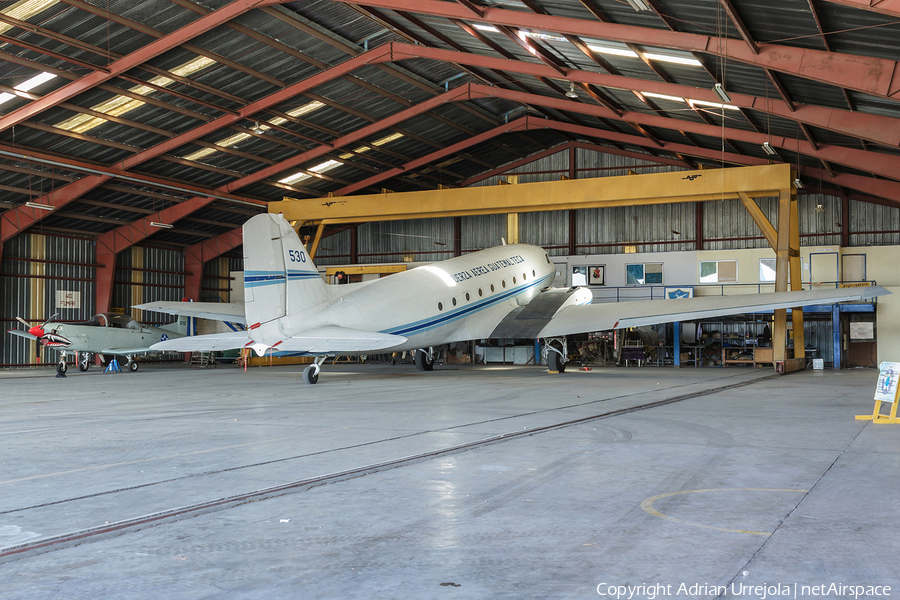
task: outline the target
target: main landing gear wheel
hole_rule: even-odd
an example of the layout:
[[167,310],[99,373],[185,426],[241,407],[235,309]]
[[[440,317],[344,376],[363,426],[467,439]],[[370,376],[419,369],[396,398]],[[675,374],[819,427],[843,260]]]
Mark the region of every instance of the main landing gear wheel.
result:
[[314,384],[318,382],[319,368],[317,365],[313,364],[306,368],[303,372],[303,377],[304,381],[308,384]]
[[57,370],[57,377],[63,377],[67,376],[65,374],[67,370],[67,365],[66,363],[61,361],[57,365],[56,372]]
[[93,355],[89,353],[82,353],[79,357],[78,367],[80,371],[85,372],[89,370]]
[[420,349],[415,352],[415,364],[417,369],[421,371],[432,371],[434,367],[434,360],[433,355],[422,349]]
[[565,372],[566,363],[563,359],[562,355],[554,349],[550,348],[547,353],[548,371],[555,371],[559,373]]
[[138,371],[139,367],[138,363],[131,361],[133,362],[128,362],[126,366],[131,372],[135,372]]

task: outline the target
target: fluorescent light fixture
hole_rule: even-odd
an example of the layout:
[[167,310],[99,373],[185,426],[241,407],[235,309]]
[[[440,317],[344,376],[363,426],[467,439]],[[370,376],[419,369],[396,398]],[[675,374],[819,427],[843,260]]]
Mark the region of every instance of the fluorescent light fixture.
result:
[[55,210],[55,206],[28,201],[25,204],[25,206],[36,209],[51,211]]
[[491,25],[476,23],[472,25],[477,29],[488,32],[499,33],[499,30],[495,27]]
[[721,83],[715,83],[713,90],[716,94],[724,103],[729,104],[733,101],[730,96],[724,88]]
[[650,11],[651,9],[649,5],[643,0],[627,0],[628,3],[634,10],[639,12],[644,11]]
[[684,98],[666,95],[653,93],[642,93],[645,97],[656,98],[676,102],[680,102],[684,104],[685,100]]
[[765,153],[769,155],[776,155],[776,151],[771,147],[768,141],[767,141],[762,144],[762,148]]
[[592,51],[603,54],[634,58],[638,58],[638,55],[630,49],[595,45],[589,43],[588,48]]
[[704,106],[716,108],[732,110],[739,110],[739,108],[735,106],[727,104],[723,104],[698,100],[689,100],[688,102],[693,106]]
[[257,121],[254,128],[251,131],[255,134],[260,135],[264,133],[270,128],[259,125],[261,124]]
[[566,38],[560,36],[547,33],[539,32],[523,31],[519,31],[520,35],[534,39],[548,40],[553,41],[567,41]]
[[173,225],[168,223],[154,222],[150,222],[149,225],[153,227],[161,228],[166,229],[171,229],[174,227]]
[[699,60],[692,58],[662,54],[644,52],[644,55],[647,59],[659,61],[698,67],[702,66]]
[[802,182],[799,178],[795,178],[793,181],[794,185],[797,189],[803,189],[804,187],[803,183]]
[[0,93],[0,104],[2,104],[11,100],[16,97],[14,94],[3,92],[4,93]]
[[570,87],[569,91],[566,92],[565,96],[572,99],[577,99],[579,96],[575,89],[575,84],[574,82],[570,82]]

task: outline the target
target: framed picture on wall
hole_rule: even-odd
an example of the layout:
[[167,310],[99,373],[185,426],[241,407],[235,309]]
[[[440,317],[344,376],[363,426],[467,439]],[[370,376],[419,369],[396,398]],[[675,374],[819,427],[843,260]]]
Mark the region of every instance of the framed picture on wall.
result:
[[597,285],[601,286],[605,285],[605,268],[604,264],[599,266],[590,266],[588,270],[589,277],[588,281],[589,285]]

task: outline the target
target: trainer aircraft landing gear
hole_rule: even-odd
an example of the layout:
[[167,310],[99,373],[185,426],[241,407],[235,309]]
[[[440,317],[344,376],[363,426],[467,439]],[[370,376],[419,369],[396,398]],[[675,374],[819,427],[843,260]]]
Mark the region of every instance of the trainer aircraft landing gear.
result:
[[138,371],[139,364],[133,360],[133,355],[126,355],[127,360],[126,367],[129,371],[134,372]]
[[79,354],[78,359],[78,367],[80,371],[84,372],[88,371],[93,360],[93,354],[88,352],[84,352]]
[[315,358],[315,362],[303,371],[303,379],[308,384],[313,384],[317,383],[321,366],[328,356],[320,356]]
[[415,364],[417,369],[421,371],[432,371],[434,367],[434,359],[433,348],[429,347],[427,350],[423,349],[417,349],[415,352]]

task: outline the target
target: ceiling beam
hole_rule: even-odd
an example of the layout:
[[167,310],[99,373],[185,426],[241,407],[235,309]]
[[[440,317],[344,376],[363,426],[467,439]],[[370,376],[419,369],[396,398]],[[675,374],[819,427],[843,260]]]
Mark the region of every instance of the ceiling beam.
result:
[[107,67],[89,74],[66,85],[36,101],[30,103],[0,118],[0,132],[5,130],[121,74],[218,26],[254,8],[273,4],[275,0],[235,0],[235,1],[175,31],[112,63]]
[[[774,44],[756,44],[760,53],[754,54],[742,40],[609,23],[605,23],[552,15],[544,15],[486,6],[483,21],[518,28],[535,28],[541,30],[650,46],[708,53],[745,63],[837,86],[843,86],[880,97],[891,98],[900,94],[900,61],[824,51]],[[439,0],[345,0],[345,4],[350,4],[408,11],[453,19],[471,19],[471,13],[458,4]]]

